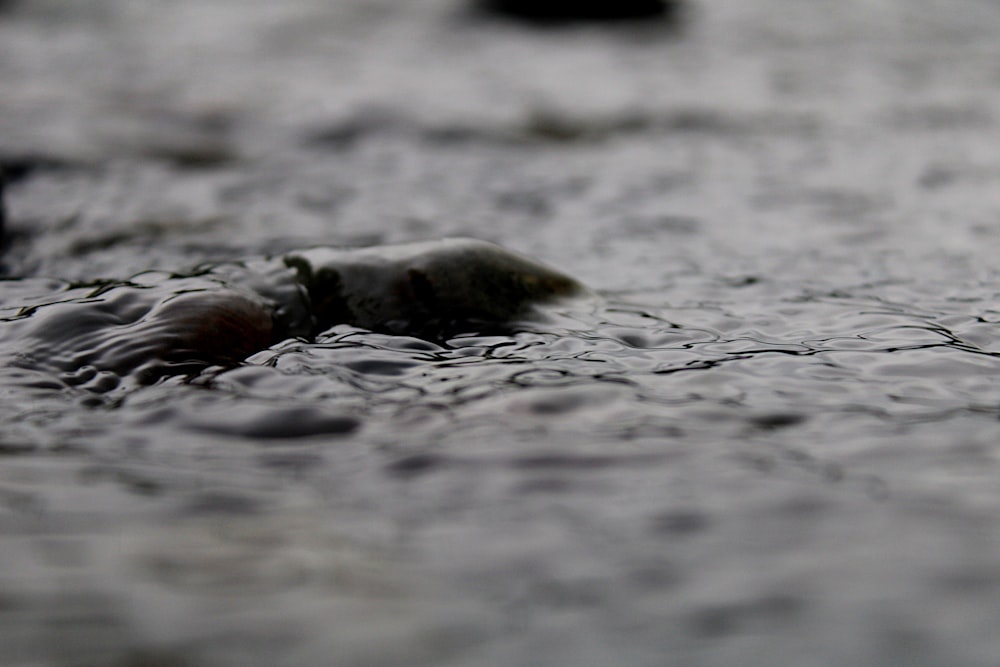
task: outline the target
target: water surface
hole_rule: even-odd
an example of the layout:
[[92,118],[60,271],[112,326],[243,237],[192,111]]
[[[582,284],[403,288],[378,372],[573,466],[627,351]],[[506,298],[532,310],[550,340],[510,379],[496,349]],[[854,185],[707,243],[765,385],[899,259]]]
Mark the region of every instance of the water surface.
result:
[[235,368],[213,367],[153,379],[17,363],[24,337],[1,333],[0,472],[0,663],[53,665],[776,665],[994,665],[1000,605],[998,276],[995,245],[1000,224],[996,4],[979,0],[818,3],[690,3],[682,22],[537,27],[479,14],[456,2],[292,2],[258,7],[222,0],[168,3],[104,0],[75,7],[23,0],[0,7],[0,156],[10,175],[0,314],[7,333],[32,312],[68,312],[54,300],[113,281],[158,280],[222,262],[247,262],[311,245],[354,246],[465,235],[491,240],[550,263],[598,290],[601,301],[559,309],[550,320],[501,335],[467,332],[439,341],[337,325],[310,341],[290,339],[254,353]]

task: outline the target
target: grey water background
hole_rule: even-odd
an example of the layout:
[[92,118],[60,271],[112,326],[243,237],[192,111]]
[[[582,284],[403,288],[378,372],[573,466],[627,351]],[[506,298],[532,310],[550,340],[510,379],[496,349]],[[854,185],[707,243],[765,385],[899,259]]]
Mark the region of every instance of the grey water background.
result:
[[0,303],[6,318],[70,284],[272,254],[312,245],[363,245],[462,235],[491,240],[551,263],[601,292],[604,302],[512,336],[463,336],[441,344],[338,326],[311,343],[288,341],[251,357],[238,369],[139,387],[39,377],[5,366],[0,392],[0,663],[7,665],[995,665],[1000,663],[1000,361],[997,250],[1000,221],[1000,4],[986,0],[692,1],[677,21],[541,27],[474,12],[463,2],[155,0],[8,0],[0,9],[0,155],[11,178]]

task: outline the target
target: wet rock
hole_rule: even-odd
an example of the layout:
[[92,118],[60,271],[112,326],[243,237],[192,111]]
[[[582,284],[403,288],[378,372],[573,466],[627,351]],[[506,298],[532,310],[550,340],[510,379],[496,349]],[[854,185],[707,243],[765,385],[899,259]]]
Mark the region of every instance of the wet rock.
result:
[[431,453],[418,453],[406,456],[389,463],[386,467],[387,472],[394,477],[406,479],[410,479],[446,467],[450,462],[447,458]]
[[502,326],[537,315],[537,306],[561,298],[588,294],[583,285],[566,275],[494,245],[468,238],[350,250],[317,247],[273,260],[260,260],[209,267],[186,277],[164,274],[143,274],[130,281],[68,288],[45,299],[43,305],[23,308],[0,329],[0,341],[16,349],[16,366],[56,370],[65,383],[104,393],[119,387],[118,378],[131,374],[143,385],[166,376],[195,373],[208,366],[235,366],[254,353],[288,338],[311,338],[333,325],[346,324],[386,332],[426,337]]
[[757,428],[764,430],[775,430],[795,426],[802,423],[807,420],[806,416],[801,414],[776,412],[758,415],[751,418],[750,423]]
[[184,420],[189,430],[229,436],[262,440],[286,440],[321,436],[344,436],[354,432],[362,426],[360,420],[354,416],[328,413],[324,410],[310,406],[291,407],[259,405],[229,408],[225,412],[199,416],[195,415],[186,416]]
[[19,366],[60,370],[66,383],[103,391],[115,388],[119,383],[106,372],[121,376],[136,372],[144,382],[151,382],[164,376],[191,372],[209,365],[235,365],[254,352],[267,347],[273,339],[273,305],[256,295],[219,285],[192,289],[191,281],[180,280],[175,286],[168,281],[152,286],[121,284],[95,288],[79,288],[55,294],[47,305],[23,311],[7,322],[0,338],[20,348],[15,361]]
[[420,336],[432,336],[465,328],[503,324],[530,316],[538,305],[563,298],[583,295],[588,291],[573,278],[495,245],[477,240],[456,238],[437,241],[353,250],[318,248],[288,255],[285,259],[287,265],[296,269],[299,281],[307,288],[319,331],[342,322],[369,329]]

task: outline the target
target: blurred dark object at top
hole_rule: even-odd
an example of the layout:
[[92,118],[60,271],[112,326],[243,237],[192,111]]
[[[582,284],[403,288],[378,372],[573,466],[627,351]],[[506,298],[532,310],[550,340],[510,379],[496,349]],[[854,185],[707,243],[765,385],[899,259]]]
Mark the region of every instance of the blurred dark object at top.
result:
[[4,199],[4,187],[6,179],[4,170],[0,167],[0,239],[2,239],[4,234],[6,223],[6,211]]
[[515,17],[536,23],[551,24],[585,21],[612,21],[657,18],[675,18],[682,2],[678,0],[597,0],[578,2],[570,0],[480,0],[481,6],[489,11]]
[[28,178],[40,171],[52,171],[66,169],[79,168],[85,165],[69,159],[41,154],[19,153],[7,154],[0,152],[0,179],[7,184],[12,184]]

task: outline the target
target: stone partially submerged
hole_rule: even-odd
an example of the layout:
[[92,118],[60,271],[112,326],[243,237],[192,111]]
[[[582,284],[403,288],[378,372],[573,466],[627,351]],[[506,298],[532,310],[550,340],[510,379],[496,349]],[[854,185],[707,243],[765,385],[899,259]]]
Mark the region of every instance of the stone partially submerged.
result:
[[296,269],[296,280],[306,288],[318,331],[340,323],[347,323],[364,328],[416,335],[454,332],[463,328],[501,325],[532,316],[540,305],[586,293],[585,288],[573,278],[496,245],[477,240],[456,238],[437,241],[351,250],[317,248],[287,255],[283,262]]
[[455,334],[499,330],[540,316],[543,305],[590,293],[578,281],[560,272],[495,245],[471,239],[448,239],[439,241],[357,249],[312,248],[274,259],[213,266],[189,276],[160,273],[141,274],[128,281],[69,287],[44,300],[46,305],[22,309],[7,303],[0,343],[14,355],[16,365],[58,371],[73,383],[86,385],[105,372],[118,376],[137,373],[142,381],[191,372],[212,365],[233,366],[257,351],[288,338],[311,338],[340,323],[378,331],[441,339]]

